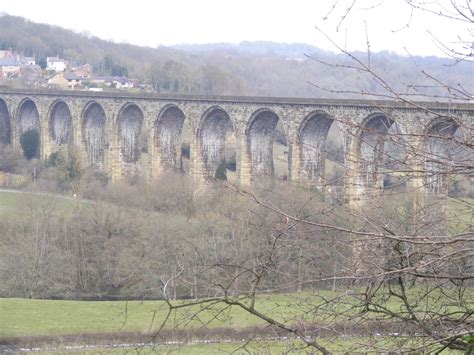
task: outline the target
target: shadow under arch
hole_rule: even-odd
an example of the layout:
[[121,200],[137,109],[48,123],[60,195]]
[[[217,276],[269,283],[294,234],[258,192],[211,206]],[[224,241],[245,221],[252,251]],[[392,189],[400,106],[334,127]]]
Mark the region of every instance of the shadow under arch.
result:
[[31,98],[25,98],[20,103],[18,109],[16,130],[19,141],[24,154],[28,159],[40,157],[41,143],[41,124],[39,116],[39,112],[35,103]]
[[[382,112],[376,112],[366,117],[357,131],[356,136],[356,160],[355,168],[356,184],[358,188],[379,190],[381,191],[392,184],[385,176],[388,171],[397,169],[397,164],[403,164],[406,155],[405,146],[402,139],[400,129],[395,120],[387,114]],[[402,183],[397,182],[397,185],[404,185],[405,181]]]
[[134,103],[129,102],[123,105],[117,116],[116,127],[118,138],[119,159],[124,163],[137,163],[140,159],[142,149],[142,145],[140,141],[142,129],[144,122],[144,115],[141,109]]
[[4,100],[0,98],[0,144],[2,145],[6,145],[11,143],[11,117],[7,106]]
[[[335,119],[325,111],[317,110],[307,115],[298,128],[299,146],[299,152],[301,161],[300,172],[300,179],[307,181],[314,182],[321,187],[326,185],[330,180],[336,184],[342,184],[343,170],[342,166],[336,166],[336,164],[344,165],[344,157],[342,137],[339,126],[335,123]],[[331,170],[333,170],[331,179],[326,178],[326,157],[329,157],[335,163]],[[331,136],[339,135],[341,139],[332,141],[328,145],[328,138],[330,130],[333,131]]]
[[[272,110],[268,108],[261,108],[253,113],[247,125],[245,132],[247,144],[247,153],[249,157],[250,173],[253,178],[264,176],[274,177],[273,144],[276,129],[280,120],[279,116]],[[287,136],[283,129],[283,133],[287,138]]]
[[227,179],[226,147],[226,143],[230,138],[229,133],[233,134],[235,131],[235,125],[229,114],[225,110],[219,106],[214,106],[206,110],[201,118],[196,133],[196,137],[198,141],[198,153],[201,157],[204,165],[206,180],[220,179],[222,180]]
[[107,116],[101,104],[95,101],[92,101],[87,103],[82,112],[81,117],[82,138],[86,154],[86,162],[88,166],[103,168],[105,160],[105,150],[108,146],[108,143],[106,135],[106,128]]
[[68,105],[62,100],[55,100],[51,105],[48,114],[49,130],[49,134],[52,142],[54,146],[59,147],[69,145],[67,146],[72,146],[73,142],[73,129],[72,116]]
[[474,151],[471,140],[460,121],[457,120],[452,117],[438,117],[433,119],[426,125],[423,136],[424,172],[423,184],[426,192],[437,195],[447,195],[449,192],[450,182],[450,178],[459,180],[459,176],[464,176],[468,179],[472,179],[472,170],[474,158]]
[[153,159],[158,160],[155,162],[159,165],[159,170],[166,171],[178,171],[182,170],[182,161],[181,157],[182,153],[182,146],[181,148],[183,127],[186,117],[183,111],[175,104],[168,104],[160,111],[153,125],[153,144],[156,155]]

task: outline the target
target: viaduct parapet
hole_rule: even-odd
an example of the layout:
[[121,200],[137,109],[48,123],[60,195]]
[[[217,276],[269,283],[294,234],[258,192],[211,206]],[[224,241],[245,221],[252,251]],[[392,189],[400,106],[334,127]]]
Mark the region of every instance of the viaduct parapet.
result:
[[26,131],[37,130],[40,137],[39,157],[44,159],[63,147],[71,146],[77,149],[85,166],[94,166],[108,174],[112,180],[119,180],[135,174],[154,178],[170,170],[180,170],[183,127],[189,132],[190,156],[190,173],[201,181],[212,180],[219,165],[224,158],[226,139],[231,131],[235,146],[238,183],[244,186],[263,176],[271,176],[273,172],[273,140],[276,127],[280,124],[286,137],[288,162],[287,179],[295,181],[314,184],[321,187],[325,186],[325,143],[331,125],[338,125],[343,141],[346,194],[362,197],[367,191],[383,187],[382,161],[385,142],[395,136],[405,142],[407,166],[411,167],[411,185],[441,193],[446,185],[443,175],[418,152],[442,153],[442,144],[433,144],[433,138],[450,138],[458,131],[466,141],[472,142],[474,105],[431,102],[406,103],[399,101],[306,99],[254,97],[195,96],[56,91],[6,91],[0,89],[0,143],[20,147],[20,136]]

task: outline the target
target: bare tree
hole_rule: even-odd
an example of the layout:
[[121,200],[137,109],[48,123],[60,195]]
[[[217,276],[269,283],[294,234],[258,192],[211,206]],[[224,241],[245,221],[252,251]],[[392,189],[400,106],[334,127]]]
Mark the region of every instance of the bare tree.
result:
[[[218,262],[210,266],[221,273],[209,287],[213,295],[188,303],[174,303],[164,291],[171,312],[178,308],[201,305],[203,310],[217,304],[240,308],[258,318],[278,335],[298,340],[300,349],[312,348],[322,353],[330,353],[337,348],[337,336],[355,336],[354,341],[345,345],[344,351],[410,352],[415,351],[441,352],[446,349],[472,352],[474,341],[473,305],[474,251],[472,184],[474,161],[472,116],[462,124],[456,116],[428,109],[420,100],[471,103],[474,96],[462,86],[443,81],[420,67],[421,81],[400,82],[390,75],[390,68],[383,70],[372,62],[370,31],[366,32],[367,51],[364,56],[350,51],[337,42],[333,32],[323,32],[318,25],[317,30],[343,55],[340,62],[334,63],[311,57],[317,62],[330,68],[371,77],[374,83],[374,90],[369,92],[321,86],[315,81],[310,83],[325,93],[396,100],[426,112],[434,118],[423,135],[404,134],[395,126],[396,119],[388,114],[379,127],[362,127],[362,161],[355,173],[364,178],[378,178],[384,174],[396,182],[381,194],[374,191],[369,195],[370,203],[349,204],[336,196],[327,195],[317,206],[311,203],[319,195],[306,192],[298,202],[281,204],[272,195],[278,190],[249,192],[233,187],[228,187],[255,204],[254,213],[269,213],[276,222],[258,237],[267,241],[259,247],[261,253],[241,264]],[[447,58],[446,71],[455,65],[472,64],[472,35],[473,11],[470,1],[424,1],[406,0],[411,14],[400,28],[409,31],[419,11],[465,26],[454,43],[448,43],[431,31],[426,34]],[[336,31],[363,5],[365,11],[387,5],[388,1],[379,1],[369,6],[356,0],[334,1],[325,18],[337,18]],[[273,292],[295,292],[291,293],[288,301],[271,310],[262,309],[261,296]],[[383,169],[370,171],[376,156]],[[466,186],[465,191],[454,191],[453,186]],[[321,246],[318,251],[310,247],[311,243]],[[330,286],[334,293],[324,292]]]

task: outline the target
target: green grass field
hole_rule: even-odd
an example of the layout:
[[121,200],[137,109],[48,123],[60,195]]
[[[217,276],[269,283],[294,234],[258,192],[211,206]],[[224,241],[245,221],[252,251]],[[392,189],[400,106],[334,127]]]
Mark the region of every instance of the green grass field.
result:
[[79,200],[76,200],[71,197],[58,195],[26,192],[18,191],[14,191],[0,190],[0,215],[9,215],[14,214],[20,211],[24,212],[28,208],[55,209],[66,211],[71,211],[75,206],[85,204]]
[[474,223],[474,199],[466,198],[456,198],[458,199],[449,198],[448,203],[448,216],[450,223],[449,228],[452,233],[462,233],[467,231]]
[[[0,298],[0,336],[18,336],[51,335],[111,332],[148,332],[158,329],[168,313],[168,307],[165,301],[78,301],[56,300],[38,300],[11,298]],[[346,290],[338,292],[319,290],[320,291],[284,294],[261,295],[256,298],[255,309],[280,321],[290,324],[299,321],[310,323],[324,324],[338,320],[346,320],[362,309],[352,306],[364,304],[358,295]],[[166,325],[168,329],[175,328],[184,329],[204,327],[211,328],[215,327],[239,329],[262,325],[264,321],[237,306],[230,307],[222,302],[218,303],[207,303],[184,307],[173,312]],[[427,309],[436,308],[438,312],[452,312],[458,310],[458,306],[442,303],[444,294],[432,292],[430,298],[418,299],[419,289],[412,289],[409,294],[418,301],[417,310],[421,315]],[[377,301],[389,309],[400,311],[401,303],[393,298],[388,299],[382,292]],[[193,301],[173,301],[174,306]],[[471,293],[474,307],[474,288],[465,291]],[[327,299],[338,299],[328,305],[324,304]]]
[[[165,318],[168,308],[164,301],[79,301],[12,299],[5,298],[0,300],[0,336],[56,335],[61,334],[132,331],[145,332],[156,329]],[[229,308],[222,304],[210,306],[193,306],[174,313],[167,327],[200,327],[204,325],[208,327],[224,327],[241,328],[259,325],[265,323],[256,317],[249,314],[238,307]],[[282,295],[259,296],[256,306],[257,309],[273,316],[282,321],[290,321],[296,317],[302,317],[304,313],[314,321],[318,320],[308,309],[321,302],[321,297],[328,297],[336,295],[328,291],[320,291],[317,296],[308,301],[309,295]],[[296,307],[295,304],[305,304],[306,308]],[[175,304],[181,303],[176,300]]]
[[[204,354],[235,354],[314,353],[299,340],[290,338],[267,339],[268,335],[262,337],[257,333],[246,333],[245,340],[226,338],[226,334],[213,339],[217,342],[201,343],[207,339],[191,334],[190,329],[205,328],[209,330],[212,338],[212,327],[227,328],[233,331],[263,324],[261,320],[237,308],[224,310],[222,305],[206,308],[194,306],[173,314],[165,329],[175,328],[181,330],[184,337],[175,344],[163,344],[163,340],[174,342],[174,338],[158,338],[158,344],[154,346],[134,346],[133,337],[125,341],[121,340],[94,338],[86,343],[79,337],[75,340],[61,338],[61,335],[113,334],[118,337],[121,332],[133,332],[148,333],[157,329],[167,313],[167,308],[164,301],[102,301],[66,301],[15,299],[0,299],[0,340],[5,337],[44,336],[56,336],[28,346],[39,346],[44,353],[118,354],[131,353],[149,354],[156,353]],[[315,321],[319,318],[315,313],[307,310],[321,303],[322,297],[329,297],[337,295],[329,290],[315,293],[286,294],[257,297],[256,308],[278,319],[292,321],[293,317]],[[420,346],[423,339],[384,335],[357,335],[327,336],[318,339],[318,343],[329,348],[334,353],[345,353],[349,348],[351,352],[376,353],[388,347],[399,349],[409,346]],[[340,311],[348,308],[341,299],[341,304],[336,306]],[[387,306],[394,309],[401,305],[391,302]],[[92,348],[82,347],[86,344],[98,344]],[[447,351],[442,354],[456,353]]]
[[[128,302],[116,301],[93,302],[38,300],[10,299],[1,299],[0,304],[0,336],[50,335],[73,334],[75,333],[126,332],[136,331],[146,332],[155,330],[165,317],[167,310],[163,302],[155,301],[132,301]],[[253,322],[237,312],[233,312],[235,323],[252,324]],[[187,323],[186,312],[180,312],[174,319],[176,323]],[[190,326],[200,323],[196,320],[189,320]],[[202,315],[201,319],[210,317]]]

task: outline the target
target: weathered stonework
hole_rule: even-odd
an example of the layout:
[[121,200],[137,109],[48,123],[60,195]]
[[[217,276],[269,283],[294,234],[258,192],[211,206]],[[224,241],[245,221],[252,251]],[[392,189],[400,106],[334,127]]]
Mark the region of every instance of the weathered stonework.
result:
[[181,109],[174,105],[169,105],[163,109],[151,126],[152,127],[151,131],[152,135],[151,139],[152,159],[152,166],[153,176],[157,176],[162,172],[172,170],[177,170],[179,166],[179,162],[181,151],[181,138],[185,117],[185,116]]
[[10,116],[7,106],[4,101],[0,101],[0,144],[9,144],[11,139]]
[[[408,144],[406,159],[412,169],[410,186],[419,189],[425,188],[434,193],[444,193],[445,184],[436,159],[422,159],[417,152],[425,151],[436,157],[447,157],[447,148],[440,142],[450,138],[460,126],[466,137],[472,137],[474,110],[473,104],[419,103],[418,107],[401,102],[358,100],[324,100],[246,97],[220,97],[141,95],[118,93],[36,91],[0,91],[0,143],[11,143],[19,147],[19,136],[27,129],[38,129],[41,139],[40,155],[43,159],[64,146],[73,146],[78,150],[85,165],[95,165],[116,181],[136,174],[154,178],[169,170],[179,170],[183,127],[186,122],[190,136],[190,173],[201,181],[211,180],[223,158],[227,133],[233,131],[236,143],[237,179],[241,185],[248,185],[260,176],[271,176],[273,172],[273,137],[278,121],[282,124],[288,143],[288,179],[324,186],[325,141],[330,127],[335,124],[339,127],[344,141],[345,192],[348,199],[356,205],[383,188],[382,156],[390,127],[396,124],[401,136]],[[143,152],[147,152],[148,160],[141,159]]]
[[106,115],[102,107],[97,103],[90,103],[84,112],[83,117],[82,124],[80,128],[82,133],[84,149],[86,153],[86,164],[88,165],[100,167],[104,166],[106,142],[106,136],[105,132],[106,128]]
[[227,113],[219,108],[213,108],[207,112],[206,112],[199,126],[197,140],[199,153],[198,155],[202,161],[202,168],[204,172],[204,178],[207,180],[212,180],[218,167],[225,157],[225,140],[228,129],[233,130],[231,121]]
[[72,132],[72,117],[69,109],[67,105],[62,101],[58,101],[53,107],[50,114],[49,128],[50,130],[51,144],[57,147],[65,146],[69,144],[74,144]]
[[134,104],[129,104],[122,109],[118,115],[116,126],[116,132],[114,136],[117,140],[118,161],[117,174],[119,178],[128,178],[141,174],[140,158],[142,149],[140,140],[142,127],[144,122],[144,116],[141,110]]

